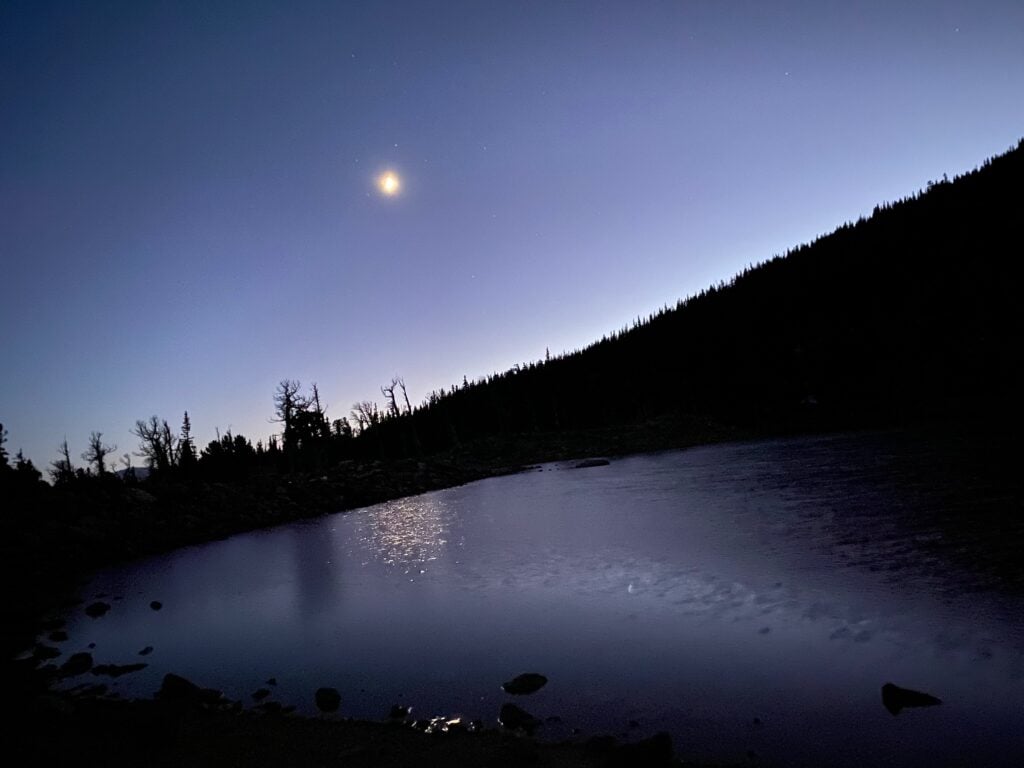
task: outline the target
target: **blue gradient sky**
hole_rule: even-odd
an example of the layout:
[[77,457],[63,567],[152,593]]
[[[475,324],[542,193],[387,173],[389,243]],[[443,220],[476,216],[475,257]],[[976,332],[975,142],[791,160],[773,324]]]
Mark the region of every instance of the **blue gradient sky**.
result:
[[[643,315],[939,178],[970,169],[1024,136],[1024,2],[556,2],[416,1],[367,3],[49,2],[0,3],[0,323],[0,416],[11,442],[44,468],[66,435],[75,456],[98,429],[123,452],[137,447],[128,431],[136,419],[158,413],[176,426],[187,408],[201,445],[229,427],[254,439],[271,434],[272,392],[282,377],[318,383],[335,419],[400,373],[416,402],[429,391],[588,343]],[[405,188],[396,200],[377,195],[373,177],[387,167],[401,174]]]

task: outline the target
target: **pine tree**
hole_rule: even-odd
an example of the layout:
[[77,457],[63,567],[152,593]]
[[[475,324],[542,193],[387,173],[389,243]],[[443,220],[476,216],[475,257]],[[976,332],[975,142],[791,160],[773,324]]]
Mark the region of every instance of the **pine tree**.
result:
[[8,433],[1,422],[0,424],[0,472],[10,469],[7,450],[4,446],[8,438]]
[[195,466],[197,459],[195,452],[194,443],[191,434],[191,425],[189,415],[185,410],[178,447],[179,454],[178,459],[178,465],[181,470],[186,472],[191,470]]

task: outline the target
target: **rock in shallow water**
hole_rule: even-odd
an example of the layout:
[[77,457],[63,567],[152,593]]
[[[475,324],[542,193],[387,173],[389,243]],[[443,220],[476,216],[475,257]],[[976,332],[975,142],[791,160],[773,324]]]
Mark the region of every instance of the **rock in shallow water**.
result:
[[91,669],[93,665],[93,658],[91,654],[86,652],[73,654],[60,668],[60,674],[65,677],[69,677],[83,674]]
[[142,670],[149,665],[145,663],[136,663],[134,664],[122,665],[110,664],[98,665],[92,668],[92,675],[105,675],[115,678],[123,675]]
[[85,613],[92,618],[98,618],[106,614],[110,610],[111,606],[107,603],[100,601],[96,601],[85,608]]
[[505,692],[514,695],[526,695],[534,693],[545,685],[549,681],[545,676],[537,673],[524,673],[507,682],[503,683],[502,687]]
[[32,657],[40,662],[50,660],[58,657],[61,655],[61,651],[57,648],[38,643],[33,650]]
[[499,722],[505,728],[511,730],[522,730],[529,734],[533,732],[540,724],[539,720],[521,708],[513,704],[503,704],[499,714]]
[[202,688],[187,679],[169,672],[163,679],[161,688],[155,696],[161,701],[177,705],[192,706],[215,709],[238,708],[237,704],[226,699],[221,692],[215,689]]
[[671,736],[665,732],[660,732],[649,738],[632,744],[624,744],[615,748],[609,757],[607,765],[611,768],[653,768],[672,765],[674,758]]
[[324,687],[317,690],[315,696],[315,701],[318,709],[324,712],[335,712],[339,709],[341,701],[340,694],[337,689]]
[[197,685],[182,677],[172,673],[168,673],[164,678],[159,692],[156,695],[163,700],[172,701],[186,701],[198,698],[201,690]]
[[886,683],[882,688],[882,696],[883,704],[888,711],[895,716],[904,708],[934,706],[942,703],[940,699],[929,694],[897,686],[891,683]]
[[573,467],[576,469],[590,468],[595,467],[606,466],[610,464],[610,461],[606,459],[601,458],[599,459],[587,459],[579,462]]

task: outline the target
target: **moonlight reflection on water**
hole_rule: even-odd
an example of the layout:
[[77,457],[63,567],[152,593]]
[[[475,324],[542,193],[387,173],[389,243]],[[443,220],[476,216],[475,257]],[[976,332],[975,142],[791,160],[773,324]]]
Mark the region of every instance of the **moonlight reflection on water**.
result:
[[404,569],[406,573],[420,572],[428,563],[437,560],[448,543],[448,529],[450,514],[442,500],[434,497],[411,497],[385,503],[369,509],[355,521],[354,533],[359,542],[358,549],[386,565]]

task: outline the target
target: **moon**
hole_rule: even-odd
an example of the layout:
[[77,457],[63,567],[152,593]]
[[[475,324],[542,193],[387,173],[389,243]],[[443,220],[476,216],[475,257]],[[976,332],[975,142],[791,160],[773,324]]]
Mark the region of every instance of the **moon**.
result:
[[399,194],[401,187],[401,181],[398,175],[392,171],[387,171],[379,176],[377,180],[377,185],[381,193],[387,197],[393,197]]

